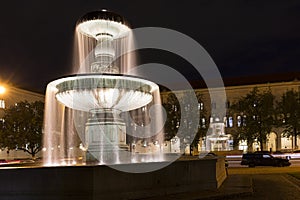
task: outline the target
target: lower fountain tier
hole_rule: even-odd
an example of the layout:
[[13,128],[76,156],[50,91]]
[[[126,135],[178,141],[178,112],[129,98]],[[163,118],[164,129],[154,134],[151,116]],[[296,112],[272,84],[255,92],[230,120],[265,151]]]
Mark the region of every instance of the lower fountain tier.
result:
[[71,76],[59,79],[49,83],[48,87],[51,87],[55,92],[55,96],[58,101],[69,108],[88,112],[93,109],[113,109],[121,111],[127,111],[136,109],[144,106],[148,104],[152,101],[153,97],[152,95],[153,91],[158,90],[158,85],[150,81],[135,77],[122,75],[104,74],[79,74],[81,75]]

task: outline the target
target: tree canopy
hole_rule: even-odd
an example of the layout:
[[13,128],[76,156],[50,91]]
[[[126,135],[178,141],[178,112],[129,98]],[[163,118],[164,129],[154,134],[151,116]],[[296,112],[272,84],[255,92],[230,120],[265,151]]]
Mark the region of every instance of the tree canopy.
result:
[[12,149],[22,150],[28,153],[33,157],[41,150],[42,134],[43,121],[44,103],[40,101],[30,103],[26,101],[22,101],[6,109],[3,120],[4,122],[1,128],[0,139],[0,148],[8,148],[8,150],[14,150]]
[[248,145],[249,147],[256,140],[260,142],[261,151],[263,149],[263,145],[266,141],[267,136],[270,132],[274,124],[274,118],[275,114],[274,105],[274,97],[270,90],[264,91],[259,91],[258,88],[254,88],[249,93],[237,100],[231,108],[236,113],[242,118],[242,123],[237,126],[236,132],[235,139],[242,140],[247,140]]
[[284,128],[283,132],[284,136],[293,136],[294,138],[294,148],[297,148],[297,136],[300,135],[300,93],[299,91],[297,92],[293,90],[288,91],[282,95],[280,100],[276,102],[276,107],[278,119],[278,126],[282,127]]
[[164,127],[165,135],[165,139],[168,140],[169,140],[175,136],[176,136],[179,128],[181,116],[179,101],[177,99],[176,95],[173,93],[169,93],[167,97],[167,100],[164,104],[163,102],[163,107],[165,108],[167,115],[166,121]]
[[[182,139],[186,139],[194,146],[198,143],[200,138],[205,136],[207,131],[207,126],[206,122],[207,122],[206,112],[205,108],[203,104],[202,95],[199,93],[194,94],[197,99],[197,105],[193,105],[193,101],[191,101],[192,91],[186,91],[179,100],[174,93],[169,93],[167,97],[167,101],[163,105],[166,110],[167,117],[164,128],[166,134],[165,137],[166,140],[170,140],[172,138],[176,135]],[[183,126],[184,133],[179,132],[179,126]]]

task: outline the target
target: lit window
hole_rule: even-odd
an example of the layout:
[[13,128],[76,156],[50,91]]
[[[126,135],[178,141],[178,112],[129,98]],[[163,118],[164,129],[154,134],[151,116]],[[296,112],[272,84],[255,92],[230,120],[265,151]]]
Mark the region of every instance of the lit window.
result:
[[202,118],[201,120],[201,124],[202,128],[205,128],[206,126],[205,122],[206,124],[206,122],[205,118]]
[[5,101],[4,100],[0,100],[0,108],[5,109]]
[[173,109],[176,113],[177,109],[177,107],[178,106],[174,105]]
[[198,110],[203,110],[204,109],[204,105],[201,101],[199,104],[198,102]]
[[233,117],[230,116],[228,119],[228,123],[229,127],[233,127]]
[[240,115],[238,115],[237,118],[237,126],[240,127],[241,127],[242,123],[242,119]]
[[180,122],[178,121],[177,120],[176,128],[179,128],[180,126]]
[[233,127],[233,121],[232,117],[228,116],[229,117],[224,117],[224,124],[226,128],[229,127]]

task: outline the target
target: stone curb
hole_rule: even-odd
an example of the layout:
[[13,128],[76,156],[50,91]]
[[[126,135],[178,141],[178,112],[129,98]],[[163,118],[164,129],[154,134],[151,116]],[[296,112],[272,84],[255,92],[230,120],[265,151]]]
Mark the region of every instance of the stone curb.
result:
[[242,192],[238,192],[229,194],[217,194],[214,196],[215,195],[208,197],[198,198],[194,198],[191,200],[215,200],[232,199],[244,197],[248,197],[253,195],[253,190],[251,187],[251,190]]

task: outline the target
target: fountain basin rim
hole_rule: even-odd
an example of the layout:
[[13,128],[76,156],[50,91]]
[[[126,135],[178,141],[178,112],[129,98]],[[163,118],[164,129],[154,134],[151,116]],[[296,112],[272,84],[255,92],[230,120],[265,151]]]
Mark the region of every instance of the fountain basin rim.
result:
[[87,13],[82,16],[77,20],[76,25],[77,25],[84,22],[89,21],[100,19],[104,20],[117,22],[125,25],[129,27],[130,27],[130,25],[128,21],[122,16],[114,12],[104,9],[100,10],[98,10],[92,11],[88,13]]
[[57,101],[70,108],[88,112],[94,109],[114,109],[122,112],[136,109],[144,106],[150,103],[153,99],[152,92],[160,90],[159,89],[158,85],[153,82],[143,79],[131,76],[113,74],[81,74],[69,76],[55,80],[49,83],[46,90],[54,94]]

